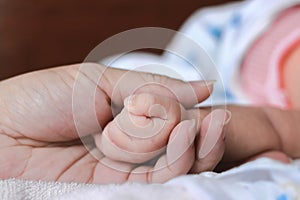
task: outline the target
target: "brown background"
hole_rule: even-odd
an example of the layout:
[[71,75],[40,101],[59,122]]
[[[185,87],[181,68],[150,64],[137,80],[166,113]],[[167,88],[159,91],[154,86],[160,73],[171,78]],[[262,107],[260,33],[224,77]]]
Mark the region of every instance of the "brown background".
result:
[[93,48],[102,41],[115,34],[128,29],[147,26],[154,26],[178,29],[187,17],[194,11],[200,7],[228,2],[229,0],[145,0],[112,0],[108,1],[98,0],[0,0],[0,80],[11,76],[25,72],[52,66],[73,63],[82,61]]

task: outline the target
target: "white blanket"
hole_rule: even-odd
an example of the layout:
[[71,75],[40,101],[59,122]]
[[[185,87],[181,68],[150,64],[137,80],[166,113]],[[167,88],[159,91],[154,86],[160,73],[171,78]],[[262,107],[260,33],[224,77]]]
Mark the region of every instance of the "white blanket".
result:
[[94,200],[117,200],[121,199],[130,200],[140,199],[144,200],[157,199],[199,199],[203,200],[222,199],[222,200],[237,199],[254,200],[258,199],[265,200],[279,200],[300,199],[300,165],[298,160],[288,165],[264,158],[245,164],[241,166],[219,174],[208,172],[197,175],[188,175],[175,178],[164,184],[151,184],[127,183],[118,185],[114,184],[108,185],[98,185],[69,183],[30,181],[12,179],[0,181],[0,200],[48,200],[52,199],[61,200],[81,200],[85,199]]

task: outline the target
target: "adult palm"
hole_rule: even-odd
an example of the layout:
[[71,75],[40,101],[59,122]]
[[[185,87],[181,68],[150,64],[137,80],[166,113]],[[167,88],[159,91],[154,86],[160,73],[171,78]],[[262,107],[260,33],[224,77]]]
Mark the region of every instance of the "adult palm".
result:
[[[92,135],[101,133],[101,130],[123,106],[123,101],[126,97],[135,92],[149,92],[178,99],[188,109],[209,96],[209,91],[204,83],[198,82],[188,83],[165,77],[146,73],[132,72],[108,68],[98,64],[87,63],[80,65],[72,65],[33,72],[0,82],[0,179],[13,177],[25,179],[42,180],[70,181],[92,183],[124,182],[128,179],[128,172],[135,167],[130,164],[113,161],[103,156],[99,150],[93,146],[93,140]],[[163,181],[181,173],[185,173],[189,170],[176,167],[177,171],[173,171],[163,180],[156,179],[151,181]],[[178,161],[176,165],[180,165],[180,161],[185,163],[184,158]],[[82,141],[86,141],[87,145],[83,145]],[[210,165],[215,166],[216,162]]]

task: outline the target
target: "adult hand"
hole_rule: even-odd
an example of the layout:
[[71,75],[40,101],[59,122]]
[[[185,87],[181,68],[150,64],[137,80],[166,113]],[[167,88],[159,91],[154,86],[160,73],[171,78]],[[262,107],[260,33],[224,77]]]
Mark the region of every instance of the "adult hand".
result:
[[[201,82],[194,82],[188,83],[157,75],[113,69],[97,64],[86,63],[81,65],[73,65],[33,72],[0,82],[0,178],[4,179],[13,177],[18,178],[40,180],[70,181],[90,183],[124,182],[128,177],[127,170],[132,170],[132,165],[125,163],[117,163],[105,157],[92,143],[86,142],[89,147],[83,145],[82,140],[89,141],[91,135],[100,134],[105,125],[112,120],[114,115],[122,109],[124,99],[131,94],[144,92],[161,95],[178,99],[185,108],[191,108],[197,103],[202,101],[209,96],[212,86]],[[117,168],[110,167],[110,165],[117,166]],[[217,163],[211,163],[212,167]],[[170,177],[175,176],[171,173]]]

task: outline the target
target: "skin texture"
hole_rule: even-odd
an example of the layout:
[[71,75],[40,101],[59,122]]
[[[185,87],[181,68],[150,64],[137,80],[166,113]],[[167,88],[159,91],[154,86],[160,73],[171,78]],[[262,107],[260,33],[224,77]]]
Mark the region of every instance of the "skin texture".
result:
[[[139,167],[134,171],[141,173],[137,176],[136,174],[128,176],[130,180],[147,180],[147,175],[152,180],[156,178],[166,180],[169,175],[177,171],[178,175],[193,172],[212,170],[221,159],[224,151],[224,147],[223,122],[231,117],[225,111],[219,108],[208,115],[200,122],[200,112],[197,117],[195,110],[186,110],[176,101],[170,98],[146,93],[142,93],[137,95],[131,96],[125,99],[125,106],[121,113],[112,121],[105,128],[102,135],[97,135],[96,142],[97,146],[106,156],[115,160],[137,164],[149,161],[165,152],[165,146],[167,146],[166,155],[159,158],[154,167]],[[184,134],[182,136],[176,132]],[[194,164],[196,166],[191,169]],[[141,172],[148,172],[146,174]]]
[[[128,106],[125,99],[125,109],[108,125],[114,127],[104,129],[103,136],[106,139],[99,140],[98,147],[108,156],[113,159],[136,163],[144,162],[159,154],[161,147],[161,143],[167,144],[167,138],[161,137],[157,139],[157,135],[161,136],[169,135],[171,131],[181,120],[188,119],[198,119],[201,124],[200,129],[200,134],[196,140],[196,151],[198,155],[190,172],[196,172],[209,170],[213,169],[211,164],[206,168],[201,158],[206,157],[205,161],[212,159],[209,163],[217,163],[222,159],[224,148],[224,139],[226,134],[226,140],[227,148],[224,155],[221,168],[226,169],[260,157],[268,157],[282,162],[289,163],[289,156],[298,158],[300,149],[294,139],[300,138],[299,133],[294,130],[289,130],[287,126],[277,125],[283,121],[287,124],[296,124],[300,117],[298,111],[285,111],[268,107],[262,108],[234,106],[231,105],[226,108],[233,112],[234,116],[230,119],[231,123],[223,131],[224,115],[229,120],[231,114],[226,113],[221,109],[217,109],[212,112],[208,109],[186,110],[179,105],[176,101],[166,98],[160,97],[156,95],[141,94],[133,96],[134,101],[130,101],[130,106]],[[140,135],[132,136],[135,132],[139,134],[144,133],[135,129],[136,126],[146,126],[147,129],[153,130],[155,125],[154,120],[165,120],[165,127],[155,136],[146,139]],[[151,109],[151,105],[160,105],[164,108],[166,112],[155,112],[162,114],[153,116],[149,114]],[[189,162],[184,163],[184,165],[189,167]],[[188,133],[188,128],[182,127],[187,129],[184,131]],[[202,119],[200,119],[200,112],[201,112]],[[185,148],[180,151],[184,152]],[[198,117],[195,113],[199,113]]]
[[[193,105],[207,98],[212,88],[200,82],[186,83],[161,76],[113,69],[108,69],[98,64],[86,64],[84,69],[80,70],[78,65],[66,66],[27,74],[4,81],[0,83],[0,179],[12,177],[35,180],[52,180],[69,182],[102,183],[115,183],[130,180],[149,182],[163,182],[175,176],[189,172],[199,172],[214,169],[221,159],[220,168],[235,166],[255,157],[266,156],[282,160],[287,158],[286,154],[293,158],[300,157],[300,152],[298,142],[300,138],[299,129],[300,112],[296,110],[285,111],[273,108],[260,108],[233,106],[226,107],[231,111],[231,120],[223,130],[223,124],[229,117],[225,111],[216,110],[212,112],[212,108],[200,109],[192,109]],[[171,131],[167,144],[166,151],[149,169],[155,169],[160,166],[168,166],[165,172],[163,167],[148,174],[149,166],[136,168],[132,163],[115,161],[104,155],[93,143],[89,143],[91,151],[89,153],[79,140],[78,129],[75,125],[82,127],[80,136],[89,141],[96,137],[96,143],[101,143],[101,139],[97,139],[101,132],[98,125],[92,120],[91,116],[96,113],[97,119],[101,127],[105,128],[108,123],[114,123],[113,118],[115,110],[122,111],[125,99],[131,95],[146,94],[156,95],[174,100],[173,104],[183,108],[188,111],[187,119],[184,117],[177,122],[178,118],[171,118]],[[92,113],[86,108],[89,102],[89,87],[93,90],[95,97],[94,102],[96,110]],[[76,86],[82,86],[85,90],[80,90],[82,99],[72,99],[73,90]],[[207,140],[212,141],[213,147],[209,148],[204,144]],[[196,120],[195,130],[191,129],[193,124],[190,119]],[[177,146],[181,149],[187,149],[178,160],[183,151],[176,151]],[[152,112],[154,116],[160,116],[160,112]],[[99,71],[104,74],[100,80],[98,75]],[[80,81],[75,83],[77,76],[81,76]],[[76,108],[82,108],[75,116]],[[126,88],[120,79],[126,82]],[[193,140],[195,145],[190,145]]]
[[[146,93],[136,94],[125,99],[124,104],[125,106],[120,114],[112,121],[107,125],[102,134],[101,141],[97,146],[106,155],[115,160],[137,163],[143,163],[157,156],[166,150],[163,148],[167,145],[170,134],[177,124],[186,119],[187,121],[187,112],[178,102],[168,98],[164,98],[163,96],[153,95]],[[195,122],[191,121],[190,123],[190,127],[196,130]]]
[[[75,125],[74,116],[76,109],[74,103],[80,108],[79,117],[80,121],[76,120],[77,126],[88,127],[81,130],[81,137],[88,141],[101,132],[98,126],[105,127],[113,118],[112,107],[122,110],[124,99],[135,91],[135,93],[143,92],[165,96],[169,98],[179,98],[184,108],[189,108],[208,97],[212,87],[200,82],[186,83],[161,76],[113,69],[107,69],[103,66],[89,63],[84,65],[82,70],[79,65],[74,65],[50,69],[27,74],[0,82],[0,106],[1,110],[0,117],[0,178],[4,179],[12,177],[35,180],[52,180],[70,182],[100,183],[125,182],[129,177],[128,172],[134,168],[131,163],[113,161],[102,154],[95,146],[93,142],[89,143],[92,154],[82,145]],[[169,173],[161,180],[157,178],[147,179],[147,181],[161,182],[188,171],[185,169]],[[85,109],[89,102],[89,87],[93,90],[95,99],[94,103],[96,110],[92,113]],[[72,97],[73,91],[77,85],[85,89],[80,91],[81,97],[78,101]],[[99,123],[95,124],[91,117],[95,112]],[[180,131],[174,130],[174,135],[178,134],[183,137]],[[121,87],[125,84],[119,80],[127,81],[126,87]],[[135,86],[146,85],[137,90]],[[192,130],[191,138],[196,133]],[[99,71],[102,77],[99,81]],[[217,163],[210,163],[212,167]],[[188,136],[187,141],[192,140]],[[195,98],[191,98],[194,94]],[[188,157],[192,154],[188,153]],[[79,81],[75,82],[80,77]]]

